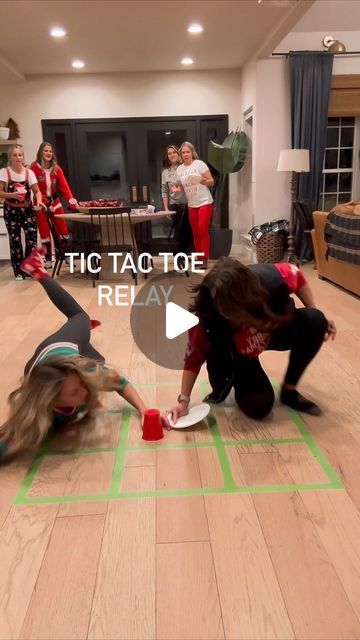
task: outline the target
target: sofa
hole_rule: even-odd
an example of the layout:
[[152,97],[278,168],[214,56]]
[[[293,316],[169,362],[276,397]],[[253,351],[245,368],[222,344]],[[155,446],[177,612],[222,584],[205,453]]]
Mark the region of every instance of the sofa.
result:
[[313,215],[314,219],[314,228],[311,233],[314,250],[316,266],[319,277],[330,281],[359,296],[360,296],[360,265],[351,264],[337,259],[330,256],[326,258],[327,245],[324,238],[324,231],[328,213],[323,211],[314,211]]

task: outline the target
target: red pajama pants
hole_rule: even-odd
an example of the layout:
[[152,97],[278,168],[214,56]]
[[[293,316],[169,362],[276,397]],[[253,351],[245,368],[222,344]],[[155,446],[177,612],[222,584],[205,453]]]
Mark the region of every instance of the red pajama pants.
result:
[[199,207],[188,207],[189,217],[194,239],[194,244],[196,252],[203,253],[205,259],[209,259],[210,247],[209,225],[213,208],[213,203],[209,204],[206,204]]

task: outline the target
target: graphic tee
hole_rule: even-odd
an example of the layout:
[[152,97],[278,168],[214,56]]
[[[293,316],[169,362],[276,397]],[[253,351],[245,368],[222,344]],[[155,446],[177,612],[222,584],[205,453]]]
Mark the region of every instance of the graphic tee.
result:
[[189,166],[181,165],[176,169],[188,201],[188,206],[192,208],[197,208],[207,204],[211,204],[213,202],[213,198],[209,189],[207,186],[200,184],[192,184],[188,177],[194,175],[202,177],[205,172],[209,170],[208,166],[201,160],[195,159]]

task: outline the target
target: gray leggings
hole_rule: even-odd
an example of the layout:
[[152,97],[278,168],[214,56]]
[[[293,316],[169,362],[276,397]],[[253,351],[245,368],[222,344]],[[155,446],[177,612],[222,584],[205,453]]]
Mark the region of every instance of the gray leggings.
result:
[[45,347],[58,342],[70,342],[74,343],[78,346],[80,355],[95,359],[96,361],[105,362],[104,358],[100,353],[96,351],[90,343],[90,320],[87,314],[69,293],[62,288],[55,280],[47,276],[40,282],[44,288],[49,298],[56,307],[67,317],[67,321],[59,330],[52,334],[40,343],[31,358],[25,366],[24,372],[26,375],[38,355]]

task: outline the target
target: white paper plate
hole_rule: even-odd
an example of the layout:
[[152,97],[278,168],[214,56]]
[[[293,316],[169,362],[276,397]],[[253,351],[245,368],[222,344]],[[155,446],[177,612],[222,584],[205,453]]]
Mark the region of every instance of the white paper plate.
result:
[[174,425],[171,414],[168,415],[169,422],[171,427],[175,429],[180,429],[192,426],[205,419],[210,411],[210,407],[207,403],[203,403],[191,407],[188,414],[179,418]]
[[186,176],[186,181],[190,182],[192,184],[199,184],[203,178],[202,177],[202,176],[196,175],[194,174]]

